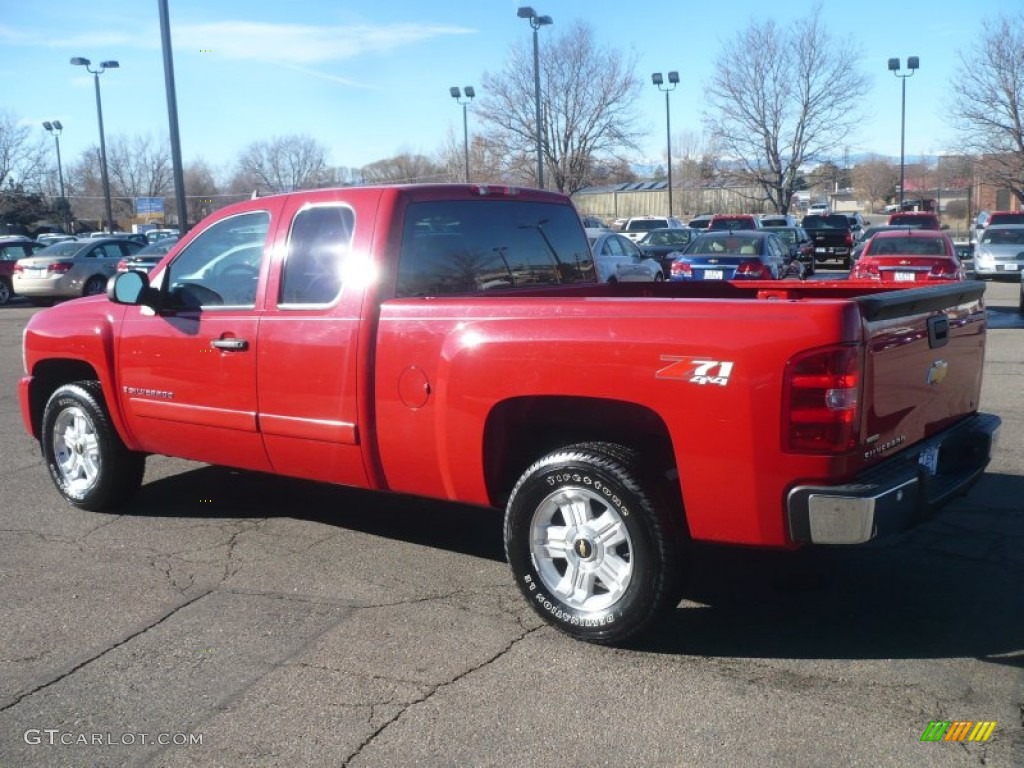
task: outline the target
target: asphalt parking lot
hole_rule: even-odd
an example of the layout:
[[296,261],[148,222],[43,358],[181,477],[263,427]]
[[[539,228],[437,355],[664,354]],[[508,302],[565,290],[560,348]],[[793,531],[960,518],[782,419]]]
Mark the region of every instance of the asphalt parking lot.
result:
[[[22,326],[35,310],[18,302],[0,312],[0,768],[45,765],[249,766],[310,765],[381,766],[1020,766],[1024,764],[1024,318],[1018,313],[1016,283],[988,283],[990,330],[982,408],[1002,417],[1001,443],[986,478],[934,520],[904,535],[862,548],[779,553],[701,547],[694,555],[686,599],[659,630],[627,650],[572,642],[540,622],[516,591],[504,562],[500,514],[419,500],[384,496],[152,457],[141,494],[118,515],[87,513],[65,505],[51,486],[35,443],[23,432],[16,397]],[[996,721],[990,739],[984,743],[921,742],[929,721]]]

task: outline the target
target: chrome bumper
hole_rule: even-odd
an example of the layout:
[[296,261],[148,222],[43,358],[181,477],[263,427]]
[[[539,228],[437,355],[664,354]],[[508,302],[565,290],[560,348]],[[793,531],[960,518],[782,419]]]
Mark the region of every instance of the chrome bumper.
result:
[[[984,472],[998,438],[1001,419],[988,413],[976,415],[908,449],[863,473],[852,483],[836,486],[797,486],[787,496],[787,510],[790,536],[794,542],[822,544],[861,544],[878,537],[898,532],[930,517],[951,499],[966,492]],[[920,461],[929,452],[938,454],[934,471]]]

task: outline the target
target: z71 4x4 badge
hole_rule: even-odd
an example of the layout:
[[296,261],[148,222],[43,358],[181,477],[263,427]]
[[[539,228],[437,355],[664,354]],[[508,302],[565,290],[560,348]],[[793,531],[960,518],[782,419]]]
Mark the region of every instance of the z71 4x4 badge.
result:
[[730,361],[711,360],[700,358],[662,355],[660,359],[671,364],[656,371],[656,378],[679,380],[700,385],[714,384],[721,386],[727,386],[731,375],[734,363]]

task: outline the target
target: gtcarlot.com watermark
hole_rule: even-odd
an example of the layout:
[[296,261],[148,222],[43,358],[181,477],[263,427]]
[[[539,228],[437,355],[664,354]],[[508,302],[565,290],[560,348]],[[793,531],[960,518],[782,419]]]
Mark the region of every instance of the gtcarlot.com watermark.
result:
[[160,732],[162,733],[130,732],[116,733],[111,731],[99,732],[74,732],[57,729],[27,729],[22,736],[27,745],[73,746],[132,746],[139,745],[176,746],[180,747],[191,746],[201,746],[203,742],[203,734]]

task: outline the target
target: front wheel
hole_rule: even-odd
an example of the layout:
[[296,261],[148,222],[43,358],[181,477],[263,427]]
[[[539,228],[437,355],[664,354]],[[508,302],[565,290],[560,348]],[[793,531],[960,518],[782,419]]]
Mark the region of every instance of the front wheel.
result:
[[679,570],[675,543],[653,500],[654,484],[646,482],[638,454],[624,447],[606,443],[588,443],[570,446],[545,456],[526,470],[515,487],[507,505],[505,521],[505,546],[509,563],[520,590],[541,617],[560,631],[582,640],[604,644],[619,643],[642,631],[676,599]]
[[58,387],[48,400],[43,415],[40,444],[43,456],[57,490],[72,505],[90,511],[102,511],[116,506],[134,494],[141,485],[145,466],[144,454],[132,452],[124,445],[112,424],[104,403],[100,383],[93,381],[83,381]]

